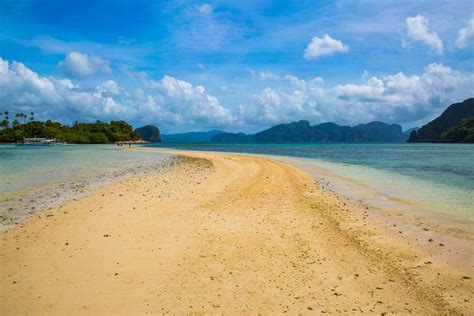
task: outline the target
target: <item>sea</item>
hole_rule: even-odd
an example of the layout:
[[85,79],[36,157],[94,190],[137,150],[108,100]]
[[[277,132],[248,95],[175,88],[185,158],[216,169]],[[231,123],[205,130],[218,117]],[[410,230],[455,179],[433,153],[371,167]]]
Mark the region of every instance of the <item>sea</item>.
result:
[[148,150],[154,147],[181,150],[243,153],[268,156],[292,164],[309,172],[324,187],[359,201],[370,203],[390,203],[452,216],[462,219],[474,220],[474,145],[466,144],[222,144],[200,143],[159,143],[144,146],[148,151],[131,151],[118,148],[113,145],[65,145],[36,147],[7,145],[0,145],[0,224],[12,224],[23,216],[33,213],[31,206],[36,210],[63,202],[98,186],[130,174],[144,174],[165,168],[176,161],[174,156]]

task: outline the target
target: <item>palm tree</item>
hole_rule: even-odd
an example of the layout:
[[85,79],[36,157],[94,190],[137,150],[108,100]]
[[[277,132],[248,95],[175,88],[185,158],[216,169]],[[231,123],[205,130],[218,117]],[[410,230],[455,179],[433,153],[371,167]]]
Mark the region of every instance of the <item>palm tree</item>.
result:
[[3,113],[5,117],[2,123],[3,123],[4,128],[8,129],[9,127],[9,113],[8,111],[4,111]]
[[30,121],[34,121],[34,112],[32,112],[31,111],[30,116],[31,114]]

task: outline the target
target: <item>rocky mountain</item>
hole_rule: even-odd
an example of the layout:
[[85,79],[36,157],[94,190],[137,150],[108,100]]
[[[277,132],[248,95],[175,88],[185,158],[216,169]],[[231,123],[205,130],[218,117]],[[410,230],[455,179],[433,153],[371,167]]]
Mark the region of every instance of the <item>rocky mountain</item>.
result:
[[256,142],[253,138],[254,135],[250,135],[243,133],[223,133],[215,135],[211,138],[210,142],[219,143],[247,143]]
[[304,121],[294,122],[287,124],[281,124],[255,134],[251,135],[240,133],[236,134],[230,133],[224,133],[215,135],[210,142],[228,143],[235,142],[284,143],[300,142],[301,143],[340,142],[404,142],[408,136],[404,134],[400,125],[394,124],[388,124],[381,122],[373,122],[366,124],[361,124],[353,127],[347,126],[341,126],[330,122],[317,125],[311,126],[309,122]]
[[450,143],[474,143],[474,116],[469,116],[469,117],[462,119],[459,124],[450,128],[446,131],[441,134],[441,142]]
[[220,130],[210,130],[212,131],[204,132],[193,132],[174,134],[166,134],[160,135],[163,137],[161,137],[163,142],[193,142],[191,143],[198,142],[209,142],[212,137],[218,134],[224,133],[226,133]]
[[402,132],[406,135],[406,138],[408,139],[410,134],[414,131],[416,131],[420,128],[418,127],[413,127],[415,128],[410,128]]
[[[447,133],[449,129],[458,126],[462,129],[466,130],[466,125],[460,126],[462,120],[474,116],[474,97],[461,102],[450,105],[440,116],[422,127],[417,131],[412,131],[409,138],[408,142],[457,142],[462,140],[465,138],[453,137],[454,133],[452,130],[448,135],[452,136],[442,138],[443,133]],[[470,121],[467,121],[468,126]]]
[[139,135],[140,135],[141,139],[145,141],[154,142],[161,142],[160,132],[159,128],[153,125],[145,125],[147,126],[139,127],[133,131]]

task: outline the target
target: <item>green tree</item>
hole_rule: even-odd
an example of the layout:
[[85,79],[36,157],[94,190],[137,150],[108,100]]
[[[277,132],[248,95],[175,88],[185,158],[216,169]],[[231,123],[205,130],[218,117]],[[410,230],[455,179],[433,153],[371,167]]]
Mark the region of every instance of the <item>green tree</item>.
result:
[[4,116],[4,120],[1,122],[4,124],[2,124],[5,129],[8,129],[10,125],[9,118],[9,112],[7,111],[5,111],[3,112]]

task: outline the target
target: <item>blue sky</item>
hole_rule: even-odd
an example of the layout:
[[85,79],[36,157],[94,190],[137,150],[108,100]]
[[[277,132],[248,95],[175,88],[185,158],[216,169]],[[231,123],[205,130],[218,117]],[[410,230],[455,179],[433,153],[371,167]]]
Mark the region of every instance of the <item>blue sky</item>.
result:
[[377,120],[400,124],[405,128],[418,126],[437,115],[449,104],[474,95],[474,9],[472,1],[377,1],[373,0],[351,1],[112,1],[37,1],[1,0],[0,8],[0,108],[12,111],[35,111],[40,118],[51,118],[64,122],[124,119],[136,126],[149,123],[158,125],[165,133],[216,128],[234,131],[253,132],[279,123],[305,119],[315,124],[327,121],[352,125]]

